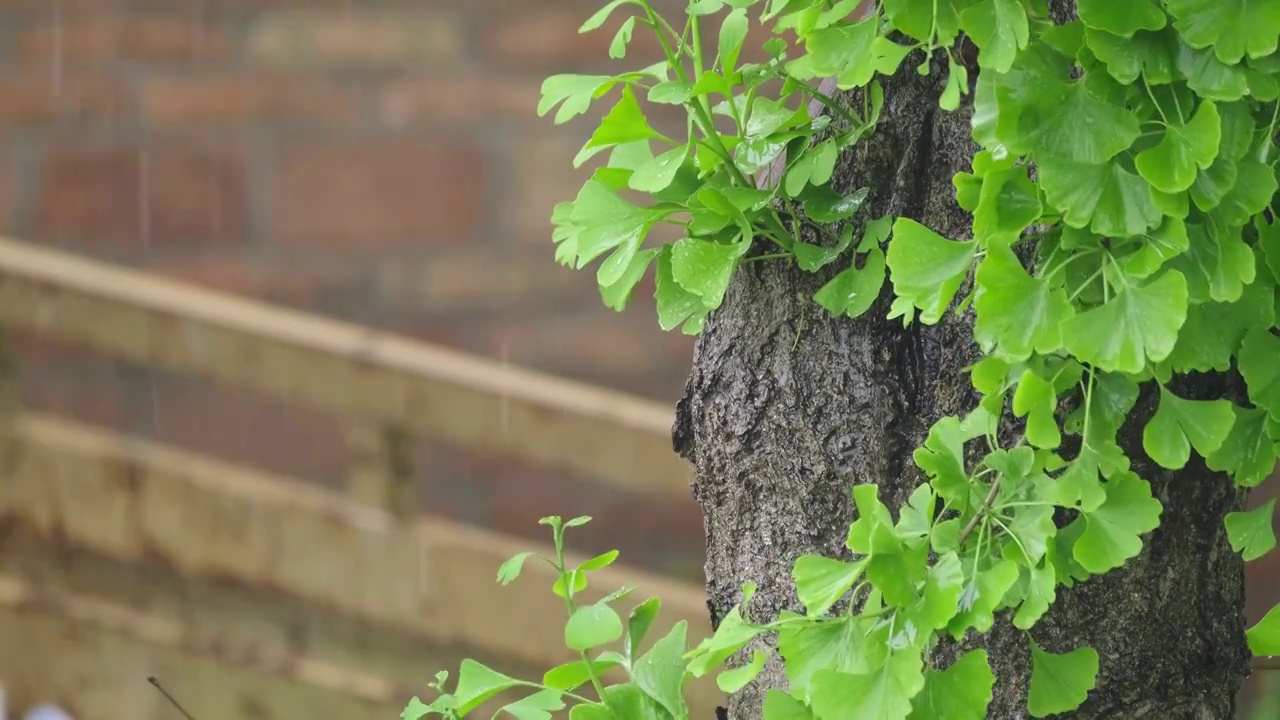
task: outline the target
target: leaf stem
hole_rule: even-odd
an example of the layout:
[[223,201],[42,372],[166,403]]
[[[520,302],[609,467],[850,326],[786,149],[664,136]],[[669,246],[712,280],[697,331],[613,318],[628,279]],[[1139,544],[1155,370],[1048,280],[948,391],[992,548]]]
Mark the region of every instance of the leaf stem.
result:
[[[562,537],[556,544],[556,563],[564,589],[563,597],[568,615],[572,618],[577,608],[573,598],[573,582],[566,570]],[[578,654],[585,666],[592,685],[600,699],[600,702],[609,707],[608,701],[604,692],[604,686],[585,650],[580,650]]]
[[992,481],[990,489],[981,504],[975,511],[974,515],[962,530],[957,541],[957,546],[963,545],[964,542],[973,531],[985,513],[991,506],[999,492],[999,484],[998,479]]

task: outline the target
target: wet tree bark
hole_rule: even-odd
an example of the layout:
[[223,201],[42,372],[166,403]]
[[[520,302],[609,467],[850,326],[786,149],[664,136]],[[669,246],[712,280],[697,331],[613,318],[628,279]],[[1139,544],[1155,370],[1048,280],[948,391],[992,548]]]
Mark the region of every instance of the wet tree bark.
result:
[[[722,307],[707,321],[673,431],[674,448],[695,466],[694,493],[705,515],[708,604],[713,624],[740,601],[743,582],[759,584],[747,615],[759,621],[773,620],[781,609],[801,610],[789,575],[793,561],[805,552],[841,557],[848,525],[855,517],[850,490],[855,483],[876,482],[886,503],[895,509],[922,479],[910,456],[940,415],[962,413],[975,406],[965,368],[978,356],[971,338],[971,317],[949,317],[932,328],[886,320],[889,287],[872,310],[856,321],[834,319],[809,299],[831,274],[808,274],[785,262],[761,261],[739,269]],[[1168,472],[1143,459],[1140,428],[1153,410],[1153,398],[1145,391],[1121,435],[1123,445],[1164,506],[1161,527],[1146,539],[1144,552],[1121,569],[1060,592],[1054,610],[1032,630],[1037,642],[1050,651],[1065,652],[1085,644],[1098,650],[1101,665],[1098,686],[1072,718],[1220,720],[1233,717],[1234,696],[1247,672],[1248,655],[1243,632],[1243,565],[1226,541],[1221,517],[1242,507],[1244,498],[1227,479],[1194,461],[1183,472]],[[971,219],[955,204],[952,175],[967,170],[975,149],[970,140],[968,108],[950,114],[936,109],[946,69],[921,77],[915,71],[917,53],[885,85],[885,106],[877,133],[841,159],[833,185],[842,193],[869,186],[871,195],[859,218],[905,215],[951,238],[970,237]],[[1026,642],[1004,617],[990,634],[970,642],[988,648],[998,683],[988,717],[997,720],[1025,719],[1030,660]],[[726,716],[735,720],[760,719],[765,689],[786,685],[776,657],[756,682],[731,698]],[[1200,378],[1180,388],[1186,395],[1206,397],[1236,384],[1225,378]],[[954,648],[933,659],[943,668]]]

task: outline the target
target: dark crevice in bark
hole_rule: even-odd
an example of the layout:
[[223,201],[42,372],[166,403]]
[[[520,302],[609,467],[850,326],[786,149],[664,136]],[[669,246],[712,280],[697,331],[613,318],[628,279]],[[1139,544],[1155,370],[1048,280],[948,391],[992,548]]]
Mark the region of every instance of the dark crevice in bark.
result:
[[[896,508],[923,479],[910,456],[939,415],[963,413],[977,404],[965,369],[979,356],[971,337],[971,316],[951,316],[931,327],[888,320],[889,288],[868,313],[854,321],[834,319],[809,299],[840,267],[808,274],[783,261],[744,264],[698,342],[684,399],[678,405],[672,445],[695,467],[694,494],[705,514],[709,608],[713,624],[741,600],[740,585],[751,581],[759,587],[746,615],[759,621],[773,620],[782,609],[799,610],[789,571],[799,554],[848,555],[842,543],[854,514],[850,489],[857,483],[876,482],[888,506]],[[1061,653],[1086,644],[1099,650],[1100,684],[1074,718],[1226,719],[1232,716],[1234,695],[1248,669],[1243,630],[1243,564],[1227,545],[1221,517],[1243,506],[1243,494],[1197,461],[1174,473],[1142,460],[1141,429],[1154,404],[1145,392],[1122,433],[1122,444],[1165,507],[1161,527],[1146,539],[1144,552],[1121,569],[1060,592],[1055,608],[1032,632],[1044,649]],[[969,138],[970,108],[951,113],[936,110],[946,66],[924,76],[917,75],[918,52],[885,85],[885,106],[877,133],[841,158],[832,185],[845,194],[865,185],[871,191],[857,222],[888,215],[911,217],[947,237],[964,238],[971,234],[971,218],[956,205],[951,178],[968,168],[975,149]],[[999,684],[988,717],[999,720],[1025,719],[1029,658],[1025,638],[1002,618],[987,637],[969,637],[964,645],[988,647]],[[781,664],[774,658],[757,681],[731,699],[724,718],[759,719],[765,688],[785,685]],[[1234,380],[1198,376],[1184,380],[1179,392],[1192,397],[1238,393]],[[944,667],[960,648],[945,645],[933,660]],[[773,642],[766,637],[743,653]]]

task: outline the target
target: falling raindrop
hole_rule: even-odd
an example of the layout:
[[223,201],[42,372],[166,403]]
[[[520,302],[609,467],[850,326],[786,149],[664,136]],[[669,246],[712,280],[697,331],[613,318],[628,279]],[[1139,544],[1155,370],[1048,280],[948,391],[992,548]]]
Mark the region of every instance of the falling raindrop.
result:
[[150,237],[149,166],[147,149],[140,149],[138,155],[138,174],[139,178],[138,187],[138,201],[139,227],[143,248],[149,250]]
[[[510,396],[504,393],[501,400],[500,411],[500,429],[503,435],[509,434],[509,422]],[[504,338],[501,343],[500,348],[500,356],[503,367],[506,369],[510,367],[510,342],[509,338]]]
[[60,98],[62,93],[63,73],[63,31],[62,0],[55,0],[53,10],[53,51],[51,61],[51,81],[52,93],[55,98]]

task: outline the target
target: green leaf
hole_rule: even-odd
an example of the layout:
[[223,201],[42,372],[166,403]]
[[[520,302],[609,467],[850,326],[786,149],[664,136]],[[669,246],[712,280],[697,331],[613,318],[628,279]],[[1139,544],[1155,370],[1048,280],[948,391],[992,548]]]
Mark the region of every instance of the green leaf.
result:
[[658,268],[656,274],[655,296],[660,325],[663,330],[670,330],[684,322],[686,331],[691,329],[696,333],[710,310],[703,302],[702,297],[687,290],[672,277],[671,246],[663,246],[658,257]]
[[1280,655],[1280,604],[1270,610],[1259,623],[1246,631],[1246,635],[1249,647],[1254,656],[1271,656]]
[[900,217],[895,221],[886,259],[896,296],[921,310],[921,322],[928,324],[936,323],[949,305],[970,267],[976,250],[976,241],[958,242],[947,240],[915,221]]
[[863,204],[868,194],[868,188],[862,188],[848,195],[842,196],[833,191],[828,184],[819,186],[810,186],[800,198],[806,213],[810,219],[820,223],[834,223],[852,216]]
[[607,3],[580,26],[578,32],[581,34],[589,32],[599,28],[605,23],[614,10],[623,5],[636,3],[636,0],[612,0]]
[[1157,229],[1137,235],[1134,239],[1137,243],[1137,250],[1119,259],[1119,265],[1126,275],[1141,279],[1151,276],[1168,261],[1185,252],[1189,247],[1190,243],[1185,222],[1179,218],[1167,217]]
[[727,14],[721,25],[718,46],[722,71],[727,74],[734,71],[745,39],[748,32],[748,21],[745,8],[737,8]]
[[750,247],[750,241],[729,244],[686,238],[672,244],[671,259],[672,278],[688,292],[700,297],[707,308],[716,308],[722,303],[725,292],[740,259]]
[[1131,85],[1141,76],[1146,83],[1153,86],[1172,83],[1175,77],[1175,68],[1179,50],[1178,35],[1168,27],[1158,32],[1139,31],[1129,38],[1121,37],[1107,32],[1090,29],[1085,34],[1087,44],[1096,57],[1106,65],[1107,72],[1115,79],[1125,85]]
[[623,88],[619,101],[605,116],[596,130],[586,144],[585,148],[601,148],[626,143],[662,137],[649,124],[629,84]]
[[1193,445],[1201,457],[1208,457],[1220,448],[1230,432],[1235,417],[1231,402],[1226,400],[1189,400],[1180,398],[1161,386],[1159,407],[1143,431],[1143,448],[1157,464],[1170,469],[1181,469],[1190,458],[1190,449]]
[[509,677],[473,660],[465,659],[460,666],[456,689],[454,693],[457,701],[456,709],[459,715],[464,715],[494,696],[520,685],[521,681]]
[[776,689],[768,689],[763,706],[763,720],[815,720],[812,711],[797,699]]
[[1233,405],[1235,417],[1230,433],[1220,448],[1206,459],[1207,466],[1214,471],[1228,472],[1238,487],[1256,487],[1275,470],[1277,462],[1276,446],[1267,429],[1267,411],[1258,408],[1248,409]]
[[1237,163],[1237,181],[1222,198],[1219,211],[1227,224],[1235,226],[1246,224],[1254,216],[1268,207],[1280,186],[1277,181],[1272,167],[1252,159],[1245,159]]
[[908,720],[937,720],[944,717],[950,720],[984,720],[987,715],[987,708],[992,699],[995,680],[985,650],[978,649],[967,652],[942,672],[927,668],[924,675],[924,686],[920,693],[912,702],[912,711]]
[[893,653],[879,669],[867,674],[853,674],[830,670],[820,670],[813,676],[810,702],[817,716],[824,718],[875,718],[879,720],[905,720],[911,711],[911,699],[922,689],[924,682],[921,654],[913,648],[905,651]]
[[961,11],[960,16],[961,27],[980,49],[979,64],[984,69],[1000,73],[1008,72],[1018,51],[1027,46],[1029,39],[1029,28],[1025,7],[1016,0],[993,0],[973,4]]
[[848,89],[865,86],[875,74],[875,59],[871,51],[872,44],[878,35],[877,20],[874,16],[857,23],[836,25],[811,32],[804,37],[806,53],[798,59],[788,63],[787,68],[792,75],[800,79],[809,79],[821,77],[836,77],[839,89]]
[[1256,329],[1245,337],[1238,354],[1238,368],[1246,383],[1250,399],[1256,405],[1267,410],[1272,419],[1280,420],[1280,362],[1276,362],[1280,355],[1280,339],[1265,329]]
[[1056,569],[1050,557],[1043,565],[1026,568],[1029,576],[1026,597],[1018,608],[1012,622],[1017,629],[1028,630],[1048,611],[1056,597],[1056,587],[1058,582]]
[[979,266],[976,275],[977,288],[974,304],[976,313],[975,336],[986,352],[1013,362],[1025,360],[1033,353],[1047,355],[1062,347],[1061,323],[1075,313],[1063,288],[1053,288],[1046,280],[1029,275],[1009,247],[993,244]]
[[415,696],[408,703],[400,716],[401,720],[419,720],[427,715],[431,708],[421,701],[419,697]]
[[1156,189],[1166,193],[1178,193],[1189,189],[1196,180],[1198,170],[1208,168],[1217,156],[1221,137],[1221,120],[1214,102],[1204,101],[1185,125],[1168,124],[1161,142],[1153,147],[1138,153],[1135,159],[1135,165],[1140,175]]
[[687,623],[681,619],[668,634],[654,644],[652,648],[635,662],[632,671],[633,682],[647,695],[658,703],[676,718],[685,717],[688,711],[682,688],[685,675],[685,664],[683,658],[686,648]]
[[619,28],[610,44],[609,51],[609,56],[614,59],[623,59],[626,55],[627,45],[631,42],[637,17],[633,16],[627,18]]
[[1245,286],[1253,282],[1256,275],[1256,260],[1253,252],[1243,239],[1240,226],[1226,226],[1216,213],[1208,216],[1204,222],[1188,223],[1189,246],[1185,253],[1171,261],[1171,266],[1177,268],[1187,279],[1189,300],[1200,304],[1211,300],[1222,302],[1233,302],[1240,299]]
[[670,186],[685,160],[689,155],[689,148],[683,145],[667,151],[656,156],[633,172],[628,181],[628,185],[631,189],[649,193],[658,193]]
[[522,552],[505,561],[499,568],[497,574],[497,579],[500,584],[507,585],[517,579],[522,569],[524,562],[535,553],[529,552]]
[[857,267],[856,260],[850,267],[838,274],[815,293],[814,300],[833,315],[838,317],[843,315],[852,318],[858,317],[867,311],[879,296],[886,276],[885,270],[886,266],[884,253],[877,248],[868,253],[861,268]]
[[866,562],[862,561],[852,563],[813,555],[804,555],[797,559],[793,567],[793,577],[796,583],[797,595],[809,615],[814,617],[824,615],[835,602],[851,589],[855,581],[862,575]]
[[763,668],[766,657],[764,653],[759,650],[754,650],[751,661],[747,664],[733,669],[727,670],[718,675],[716,679],[718,688],[724,693],[732,694],[744,687],[756,677]]
[[1021,376],[1013,398],[1012,407],[1015,416],[1027,418],[1026,433],[1027,441],[1038,448],[1057,448],[1061,441],[1061,437],[1055,415],[1057,404],[1057,393],[1053,385],[1028,368]]
[[661,251],[659,247],[644,250],[640,250],[631,256],[630,262],[613,283],[599,285],[600,294],[605,305],[616,311],[621,311],[625,308],[636,286],[644,276],[652,262]]
[[502,710],[518,720],[551,720],[553,713],[565,707],[561,692],[553,689],[546,689],[527,696],[503,707]]
[[919,602],[908,615],[916,626],[923,629],[934,630],[945,628],[959,612],[959,600],[963,591],[964,579],[964,572],[958,557],[955,553],[943,553],[927,571],[923,591]]
[[1129,147],[1140,134],[1138,119],[1131,111],[1096,96],[1085,82],[1075,82],[1064,86],[1060,84],[1040,91],[1044,94],[1035,96],[1036,101],[1024,108],[1018,117],[1016,133],[1010,137],[1011,144],[1035,152],[1037,161],[1042,162],[1051,157],[1057,162],[1085,164],[1104,164]]
[[1167,9],[1174,17],[1176,26],[1188,44],[1195,48],[1212,46],[1217,57],[1222,63],[1237,64],[1246,54],[1254,58],[1269,55],[1277,50],[1277,38],[1280,34],[1280,5],[1264,0],[1166,0]]
[[1163,10],[1151,0],[1129,0],[1122,2],[1111,0],[1077,0],[1077,7],[1080,19],[1085,26],[1091,29],[1102,30],[1127,38],[1140,30],[1159,30],[1166,26],[1166,16]]
[[1109,302],[1069,318],[1062,323],[1064,346],[1081,361],[1094,365],[1103,371],[1141,372],[1148,361],[1158,362],[1168,357],[1176,342],[1179,329],[1185,320],[1187,305],[1187,288],[1185,279],[1177,271],[1167,271],[1154,280],[1143,285],[1133,285],[1114,296]]
[[1244,561],[1251,561],[1262,557],[1276,546],[1273,523],[1274,511],[1277,500],[1273,498],[1266,503],[1247,512],[1232,512],[1227,514],[1224,521],[1231,547],[1236,551],[1241,553]]
[[582,651],[603,645],[622,637],[623,627],[617,612],[605,603],[596,603],[577,608],[565,626],[565,644],[569,649]]
[[1158,526],[1162,508],[1160,502],[1153,497],[1148,483],[1132,473],[1117,473],[1103,486],[1106,493],[1106,500],[1095,510],[1082,512],[1085,522],[1085,530],[1074,545],[1074,557],[1085,569],[1094,574],[1100,574],[1120,566],[1141,551],[1142,543],[1140,536],[1153,530]]
[[785,661],[785,670],[791,693],[812,703],[813,692],[810,684],[817,673],[825,670],[846,673],[871,673],[883,660],[888,647],[884,642],[863,632],[855,618],[846,614],[836,619],[815,624],[800,624],[785,626],[778,631],[778,651]]
[[627,658],[634,657],[659,611],[661,606],[661,600],[657,597],[650,597],[633,609],[629,617],[626,637],[624,643],[624,652]]
[[1176,69],[1186,78],[1187,86],[1198,95],[1205,99],[1228,102],[1238,100],[1248,94],[1249,90],[1247,77],[1241,68],[1221,62],[1210,49],[1195,50],[1180,42],[1180,46],[1176,60]]
[[1032,641],[1032,672],[1028,700],[1028,708],[1034,717],[1043,717],[1076,709],[1086,700],[1089,691],[1095,686],[1099,663],[1097,652],[1091,648],[1083,647],[1064,654],[1056,654],[1045,651]]
[[976,576],[969,579],[962,592],[959,603],[961,612],[949,623],[947,630],[959,641],[971,627],[981,634],[990,630],[994,623],[994,612],[1019,577],[1018,563],[1008,560],[1001,560],[991,567],[980,571]]
[[554,119],[555,124],[561,124],[588,111],[591,102],[597,95],[600,90],[612,84],[615,80],[610,76],[563,74],[549,76],[541,85],[541,99],[537,107],[537,113],[539,117],[545,116],[551,109],[560,104],[560,108]]
[[981,191],[973,222],[974,234],[988,245],[1011,243],[1030,225],[1040,218],[1042,208],[1036,186],[1028,178],[1025,166],[990,172],[983,177]]
[[624,245],[638,247],[655,223],[663,216],[662,212],[636,206],[622,199],[599,180],[592,179],[586,182],[574,202],[568,220],[576,238],[575,251],[577,258],[577,267],[581,268],[605,252]]
[[722,619],[714,634],[709,638],[704,639],[690,654],[689,672],[699,678],[712,668],[717,666],[740,649],[745,644],[765,630],[747,622],[742,618],[739,608],[735,607]]
[[547,687],[565,691],[571,691],[588,682],[593,668],[597,676],[617,666],[619,663],[598,660],[592,662],[577,660],[554,667],[543,675],[543,684]]
[[1163,214],[1154,203],[1148,183],[1115,161],[1092,164],[1047,157],[1037,157],[1040,185],[1050,205],[1062,212],[1065,223],[1074,228],[1090,227],[1098,236],[1125,237],[1139,234],[1160,224]]

